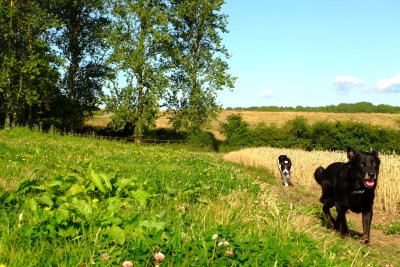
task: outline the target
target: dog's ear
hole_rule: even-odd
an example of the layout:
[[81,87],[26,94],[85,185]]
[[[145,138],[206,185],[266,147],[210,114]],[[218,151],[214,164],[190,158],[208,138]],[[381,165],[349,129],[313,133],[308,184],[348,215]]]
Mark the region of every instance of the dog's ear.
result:
[[358,153],[356,150],[350,147],[347,147],[347,156],[349,161],[353,161],[356,157]]

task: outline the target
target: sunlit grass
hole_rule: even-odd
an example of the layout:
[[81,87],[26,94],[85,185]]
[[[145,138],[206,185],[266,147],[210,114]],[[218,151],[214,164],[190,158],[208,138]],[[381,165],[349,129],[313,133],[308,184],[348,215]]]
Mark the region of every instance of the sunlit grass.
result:
[[[360,266],[379,265],[379,260],[372,260],[364,255],[374,254],[379,258],[396,262],[391,255],[380,254],[351,239],[342,240],[322,226],[312,206],[290,204],[274,189],[275,175],[260,168],[253,168],[223,161],[217,153],[193,153],[185,149],[171,149],[155,146],[139,146],[131,144],[38,133],[23,128],[0,132],[0,163],[2,192],[12,192],[10,199],[0,204],[0,263],[9,266],[80,266],[84,265],[119,266],[129,261],[136,266],[211,266],[249,265],[254,266],[336,266],[340,264]],[[22,181],[38,181],[25,192],[12,191]],[[121,181],[128,181],[131,185],[130,190],[122,190]],[[100,187],[107,187],[111,181],[110,188],[101,192]],[[302,193],[288,191],[286,196]],[[47,205],[49,197],[53,200],[52,205]],[[74,216],[67,216],[66,211]]]

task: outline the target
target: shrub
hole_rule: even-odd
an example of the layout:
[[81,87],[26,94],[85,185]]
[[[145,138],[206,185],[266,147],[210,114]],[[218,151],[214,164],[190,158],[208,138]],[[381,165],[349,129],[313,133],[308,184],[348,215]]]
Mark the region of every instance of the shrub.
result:
[[254,146],[258,146],[262,144],[261,138],[255,131],[250,129],[248,123],[244,121],[241,115],[237,114],[233,114],[227,117],[227,122],[220,125],[221,131],[226,137],[225,143],[232,148],[236,148]]
[[311,148],[310,135],[310,130],[307,121],[304,117],[297,117],[296,119],[290,120],[284,124],[282,129],[285,134],[282,141],[284,141],[284,147],[289,147],[309,149]]
[[212,133],[208,132],[198,131],[194,131],[187,133],[187,135],[186,139],[189,143],[189,144],[192,148],[205,150],[210,151],[218,151],[218,142]]
[[250,128],[248,123],[244,121],[240,115],[230,115],[228,119],[227,123],[221,124],[221,132],[226,135],[226,140],[224,144],[232,149],[243,147],[266,146],[285,148],[297,148],[307,150],[342,150],[348,146],[367,151],[372,150],[377,150],[386,153],[392,153],[400,150],[400,144],[398,141],[400,138],[400,131],[393,130],[371,125],[366,123],[352,122],[338,122],[333,123],[325,122],[318,122],[310,126],[304,117],[300,117],[287,121],[281,128],[275,125],[267,126],[264,124],[259,124],[253,129]]

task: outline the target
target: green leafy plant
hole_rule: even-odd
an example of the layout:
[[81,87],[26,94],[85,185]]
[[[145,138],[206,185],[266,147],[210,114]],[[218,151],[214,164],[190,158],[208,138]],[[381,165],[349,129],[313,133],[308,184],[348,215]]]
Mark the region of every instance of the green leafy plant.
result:
[[392,224],[388,227],[387,226],[386,233],[387,233],[391,235],[400,235],[400,221],[398,221]]

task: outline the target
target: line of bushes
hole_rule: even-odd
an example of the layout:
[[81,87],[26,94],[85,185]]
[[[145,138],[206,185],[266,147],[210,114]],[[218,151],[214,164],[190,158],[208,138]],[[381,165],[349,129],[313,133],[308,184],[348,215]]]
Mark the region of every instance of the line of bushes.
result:
[[239,114],[234,114],[227,117],[227,122],[221,124],[221,132],[226,136],[226,140],[221,144],[220,149],[226,151],[245,147],[268,146],[283,148],[297,148],[307,150],[342,150],[349,145],[361,150],[377,150],[386,153],[395,153],[400,151],[400,131],[371,125],[367,123],[349,122],[339,122],[331,123],[322,121],[311,124],[303,117],[299,117],[288,121],[280,127],[274,124],[268,125],[261,123],[254,127],[250,127]]
[[359,102],[357,103],[343,103],[336,105],[332,105],[317,107],[300,106],[292,107],[265,106],[258,107],[256,106],[245,108],[226,108],[229,110],[240,110],[257,111],[280,112],[284,111],[303,112],[318,112],[341,113],[381,113],[400,114],[400,107],[396,106],[384,105],[386,104],[375,105],[369,102]]
[[[300,116],[288,121],[280,127],[275,124],[267,125],[264,123],[260,123],[252,127],[244,120],[240,114],[233,114],[227,117],[227,122],[220,124],[220,132],[227,138],[223,141],[217,140],[213,134],[205,131],[185,132],[178,132],[171,128],[156,128],[148,129],[144,134],[144,139],[172,140],[181,140],[191,149],[205,151],[220,151],[225,152],[247,147],[268,146],[282,148],[297,148],[307,150],[342,150],[348,146],[352,146],[360,150],[376,150],[386,153],[399,153],[400,149],[400,131],[398,130],[376,126],[366,123],[353,122],[349,121],[345,122],[338,121],[333,123],[322,121],[312,124],[308,123],[307,119]],[[94,132],[98,135],[125,137],[132,137],[132,131],[115,131],[111,128],[107,128],[98,130],[88,127],[87,133]]]

